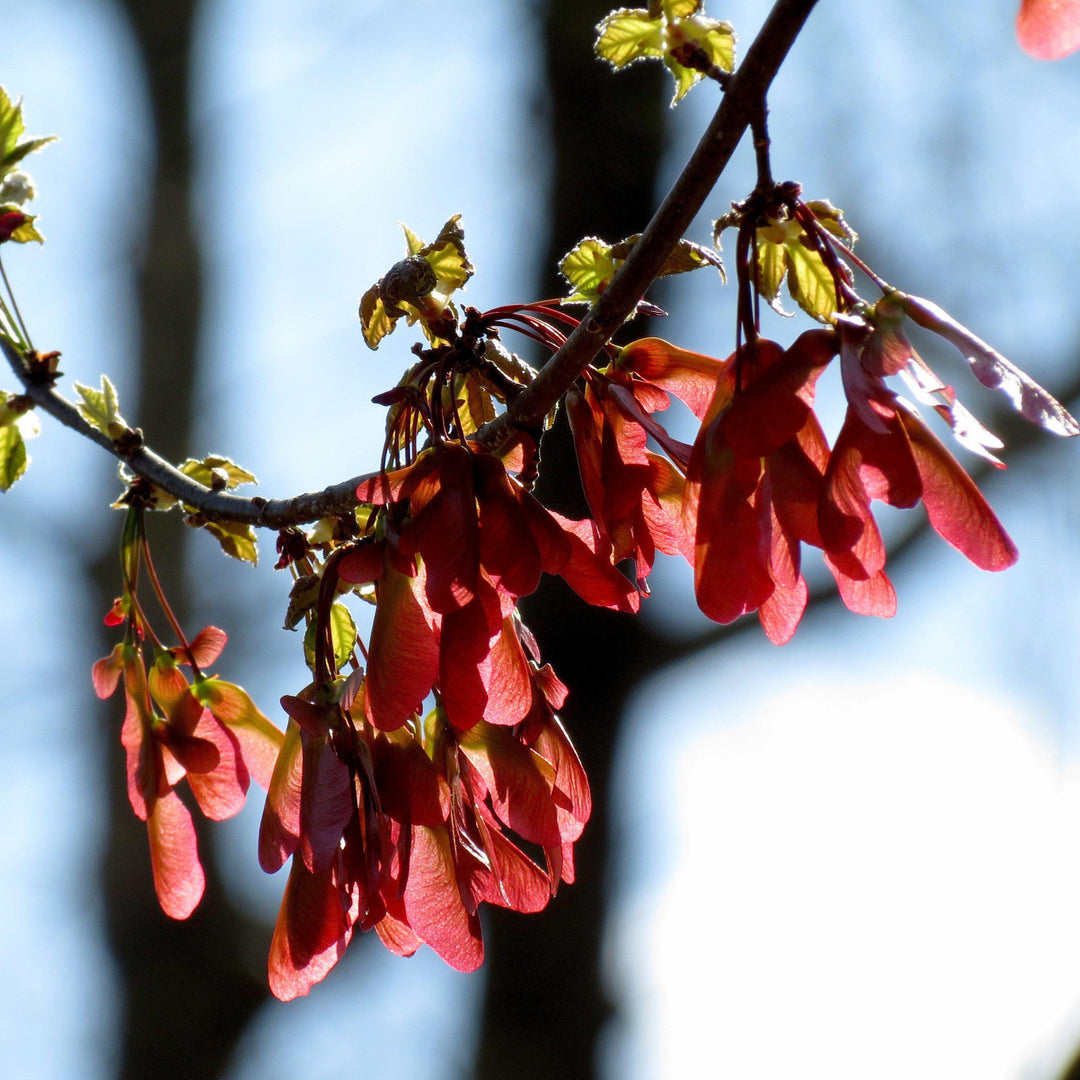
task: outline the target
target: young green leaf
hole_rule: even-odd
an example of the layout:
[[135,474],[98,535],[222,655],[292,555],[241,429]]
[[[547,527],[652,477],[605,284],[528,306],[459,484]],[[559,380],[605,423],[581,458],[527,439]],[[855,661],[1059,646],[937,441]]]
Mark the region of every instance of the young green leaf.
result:
[[359,310],[362,332],[365,342],[372,350],[376,349],[380,341],[393,330],[396,320],[387,313],[380,294],[379,285],[375,284],[365,292],[361,300]]
[[[722,279],[726,280],[722,259],[717,251],[681,238],[667,258],[657,275],[659,277],[688,272],[707,266],[712,266],[720,272]],[[640,234],[635,234],[611,246],[611,255],[619,264],[626,259],[640,238]]]
[[663,57],[662,30],[662,19],[651,17],[648,10],[622,8],[610,13],[597,26],[598,35],[594,48],[599,57],[608,61],[617,70],[636,60]]
[[[560,261],[559,270],[572,286],[571,293],[564,302],[579,302],[592,303],[606,290],[616,270],[624,262],[639,239],[641,234],[635,234],[611,246],[596,237],[586,237]],[[656,276],[660,277],[687,272],[706,266],[714,266],[725,277],[722,261],[715,251],[684,239],[679,241]]]
[[231,490],[243,483],[257,483],[256,476],[237,465],[228,458],[217,455],[208,455],[200,461],[188,458],[179,468],[181,472],[212,490]]
[[642,59],[661,59],[675,80],[676,87],[671,106],[675,105],[705,75],[695,59],[695,66],[687,66],[687,50],[695,53],[698,59],[725,72],[733,70],[735,36],[730,24],[697,14],[701,6],[699,0],[664,0],[645,8],[616,10],[603,19],[597,28],[598,36],[594,47],[598,56],[607,61],[617,70]]
[[4,88],[0,86],[0,180],[15,169],[18,164],[29,154],[56,140],[54,136],[32,138],[19,141],[25,130],[22,112],[21,100],[12,102]]
[[129,426],[120,413],[118,407],[118,400],[115,388],[107,376],[101,375],[101,388],[97,390],[77,382],[73,386],[82,399],[78,406],[78,410],[87,423],[111,439],[116,440],[129,430]]
[[566,301],[592,303],[606,288],[618,265],[611,253],[611,246],[596,237],[586,237],[562,258],[558,268],[573,288]]
[[786,314],[778,303],[778,289],[786,276],[790,296],[808,314],[822,322],[828,322],[837,309],[835,283],[819,252],[805,244],[803,227],[794,219],[773,220],[757,229],[758,263],[758,288],[762,296],[781,314]]
[[459,223],[461,215],[453,215],[443,226],[435,242],[426,245],[409,227],[403,225],[408,255],[397,263],[374,285],[363,294],[358,310],[365,342],[372,350],[393,330],[398,318],[405,317],[410,326],[419,320],[424,334],[433,345],[442,340],[429,324],[441,322],[446,313],[456,320],[456,312],[447,299],[454,290],[463,286],[475,271],[465,251],[463,231]]
[[24,473],[29,461],[21,431],[14,423],[0,427],[0,492],[7,492]]
[[793,299],[811,316],[826,323],[837,309],[835,282],[819,253],[797,240],[786,245],[787,277],[788,287]]
[[[463,286],[474,273],[474,268],[469,259],[464,246],[464,233],[460,223],[460,213],[451,217],[443,226],[434,242],[420,248],[417,253],[426,259],[435,271],[441,286],[448,291]],[[445,250],[449,244],[452,252]]]
[[223,551],[233,558],[256,565],[258,560],[257,539],[251,525],[225,521],[208,521],[201,526],[217,539]]
[[[354,621],[347,607],[340,603],[334,603],[331,610],[330,626],[335,665],[339,670],[347,663],[355,646],[357,632]],[[314,671],[315,661],[315,641],[316,623],[313,619],[308,625],[304,641],[305,657],[310,668]]]

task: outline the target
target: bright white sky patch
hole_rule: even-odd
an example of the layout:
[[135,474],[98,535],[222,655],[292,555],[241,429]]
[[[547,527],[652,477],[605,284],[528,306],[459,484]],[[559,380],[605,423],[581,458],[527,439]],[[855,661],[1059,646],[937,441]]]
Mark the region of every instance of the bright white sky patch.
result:
[[[670,820],[656,823],[677,845],[675,872],[624,912],[614,945],[634,1022],[642,1027],[629,1075],[644,1077],[727,1076],[748,1080],[789,1075],[884,1079],[1052,1075],[1047,1042],[1068,1046],[1076,1027],[1080,962],[1080,865],[1080,772],[1064,770],[1015,711],[936,675],[910,673],[888,682],[802,685],[763,702],[758,711],[690,743],[670,776]],[[716,695],[698,704],[715,710]]]

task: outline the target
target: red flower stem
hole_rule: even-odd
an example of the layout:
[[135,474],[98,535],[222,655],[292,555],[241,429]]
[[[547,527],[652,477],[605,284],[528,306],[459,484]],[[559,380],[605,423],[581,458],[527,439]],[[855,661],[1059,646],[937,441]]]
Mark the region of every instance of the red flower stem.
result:
[[854,265],[886,295],[895,291],[893,287],[878,275],[860,258],[837,237],[832,235],[826,230],[822,230],[822,235],[837,252],[842,259],[848,259]]
[[336,660],[334,655],[331,618],[333,603],[337,592],[338,574],[336,567],[343,557],[351,551],[353,547],[345,545],[335,550],[328,557],[324,565],[316,608],[315,658],[314,669],[316,683],[321,684],[328,683],[337,675]]
[[805,203],[795,198],[790,204],[795,218],[802,226],[806,237],[812,244],[821,257],[833,280],[838,309],[842,311],[859,303],[861,299],[851,285],[851,273],[841,256],[850,256],[850,251],[845,245],[833,245],[827,242],[831,237],[829,231],[823,227],[815,214]]
[[518,315],[523,312],[535,312],[539,315],[575,328],[580,324],[581,320],[558,307],[560,300],[535,302],[523,305],[508,305],[485,312],[480,316],[485,324],[491,324],[495,321]]
[[141,538],[142,551],[146,566],[152,585],[160,606],[177,638],[181,649],[187,657],[196,677],[200,677],[201,673],[195,659],[189,643],[166,598],[152,560],[148,542],[144,534]]
[[[126,518],[121,541],[121,566],[123,590],[134,610],[134,619],[129,612],[128,629],[137,639],[142,635],[147,635],[157,648],[165,648],[156,634],[137,596],[139,565],[138,552],[145,540],[141,516],[142,510],[135,507],[130,507]],[[135,557],[131,557],[131,550],[135,550]]]
[[517,332],[537,342],[554,353],[566,342],[566,337],[562,332],[540,319],[513,312],[491,321],[488,325]]
[[163,643],[155,632],[137,596],[134,592],[129,592],[128,596],[137,616],[143,632],[157,649],[164,651],[165,647]]

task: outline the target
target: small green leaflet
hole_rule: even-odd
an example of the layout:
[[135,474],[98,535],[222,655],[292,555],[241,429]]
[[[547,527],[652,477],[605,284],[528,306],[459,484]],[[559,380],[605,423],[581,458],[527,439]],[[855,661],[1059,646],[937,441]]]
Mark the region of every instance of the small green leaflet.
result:
[[[475,271],[464,248],[464,235],[458,214],[452,216],[443,226],[434,242],[426,244],[406,225],[402,225],[408,253],[406,262],[418,257],[426,261],[434,273],[437,284],[432,291],[436,296],[438,311],[445,306],[454,314],[454,308],[446,302],[453,291],[465,285]],[[365,343],[374,351],[382,339],[392,332],[403,311],[407,313],[407,320],[410,326],[419,319],[425,334],[433,345],[442,340],[434,337],[422,312],[411,302],[409,290],[401,287],[402,275],[397,272],[407,268],[403,262],[397,264],[363,294],[358,309]],[[419,303],[419,296],[414,290],[411,297]]]
[[611,254],[611,246],[596,237],[587,237],[578,243],[559,263],[559,270],[573,288],[566,301],[593,303],[610,281],[616,269],[616,263]]
[[368,347],[374,350],[380,341],[393,330],[396,320],[389,316],[379,293],[379,284],[369,287],[361,299],[359,313],[364,340]]
[[786,253],[788,272],[788,287],[793,299],[811,316],[823,322],[828,322],[831,315],[835,313],[837,306],[836,287],[832,276],[818,252],[807,247],[800,242],[787,244]]
[[811,200],[806,203],[806,207],[810,210],[825,229],[834,235],[849,247],[853,247],[858,239],[858,235],[844,219],[843,212],[835,207],[827,200]]
[[647,9],[630,9],[622,8],[611,12],[597,25],[598,35],[594,48],[597,55],[606,60],[617,70],[637,60],[662,57],[664,52],[662,41],[662,17],[652,18]]
[[[347,607],[340,603],[334,603],[331,610],[330,624],[335,666],[340,670],[348,661],[354,649],[357,635],[355,624]],[[314,671],[315,663],[315,639],[316,623],[313,619],[308,625],[304,641],[305,657],[309,667]]]
[[0,426],[0,491],[7,492],[26,470],[29,461],[22,433],[14,423]]
[[129,430],[129,426],[118,410],[118,400],[115,388],[107,376],[102,375],[100,391],[77,382],[73,385],[83,401],[77,406],[79,412],[88,424],[111,439],[116,440]]
[[[595,237],[586,237],[560,261],[559,270],[571,285],[572,291],[564,302],[583,302],[591,304],[606,290],[616,270],[624,262],[641,236],[636,234],[615,244],[610,245]],[[713,250],[686,240],[680,240],[658,273],[658,277],[687,272],[709,265],[716,267],[724,277],[723,264],[718,254]]]
[[229,458],[217,455],[208,455],[201,460],[189,459],[179,466],[179,471],[212,490],[232,489],[244,483],[257,483],[256,476],[237,465]]
[[25,131],[21,100],[13,103],[4,88],[0,86],[0,180],[14,170],[17,165],[29,154],[56,140],[55,136],[34,138],[18,141]]
[[642,59],[661,59],[675,80],[676,87],[672,107],[704,76],[701,70],[683,65],[676,57],[683,49],[696,47],[701,50],[708,63],[727,73],[733,69],[735,37],[731,24],[697,14],[701,6],[700,0],[663,0],[659,3],[650,2],[649,8],[619,9],[606,16],[597,27],[598,35],[594,48],[599,57],[609,62],[617,70]]
[[791,298],[808,314],[827,324],[837,309],[835,286],[832,276],[818,252],[805,244],[802,226],[793,219],[775,220],[757,228],[758,264],[759,268],[758,287],[761,294],[780,314],[788,314],[779,306],[778,295],[779,287],[786,277]]
[[[459,225],[461,214],[455,214],[445,223],[433,243],[420,247],[416,253],[425,258],[435,271],[442,290],[447,293],[465,285],[474,272],[474,268],[465,252],[463,228]],[[416,239],[406,228],[407,239],[411,243]]]
[[223,551],[231,557],[256,565],[258,558],[257,541],[252,525],[226,521],[208,521],[201,526],[217,539]]

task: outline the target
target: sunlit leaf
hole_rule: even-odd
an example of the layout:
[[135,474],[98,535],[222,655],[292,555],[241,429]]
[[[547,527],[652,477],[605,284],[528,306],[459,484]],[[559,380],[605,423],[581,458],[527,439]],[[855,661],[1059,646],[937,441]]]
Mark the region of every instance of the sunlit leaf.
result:
[[380,341],[393,330],[396,320],[387,313],[377,283],[367,290],[362,297],[359,308],[359,314],[364,339],[369,348],[376,349]]
[[[586,237],[562,258],[558,269],[572,286],[572,291],[566,302],[582,302],[593,303],[606,290],[615,272],[628,257],[641,235],[635,234],[614,244],[609,244],[596,237]],[[718,252],[682,238],[676,245],[655,277],[660,277],[687,272],[712,265],[724,276],[723,265]]]
[[578,243],[559,263],[559,270],[571,285],[573,290],[568,299],[572,301],[581,301],[592,303],[604,291],[616,269],[616,262],[611,253],[611,246],[596,237],[587,237]]
[[[712,266],[720,272],[722,278],[726,280],[722,260],[716,250],[697,244],[685,239],[680,239],[670,253],[656,276],[668,276],[692,271],[707,266]],[[624,262],[640,238],[640,234],[635,234],[611,246],[610,253],[617,266]]]
[[758,287],[761,294],[776,310],[785,314],[779,302],[778,293],[787,269],[784,245],[758,241]]
[[423,240],[405,224],[401,222],[401,227],[405,236],[408,253],[410,256],[419,254],[424,246]]
[[[357,633],[355,624],[347,607],[340,603],[334,603],[331,608],[330,627],[335,666],[340,669],[348,662],[355,646]],[[305,636],[304,643],[305,657],[309,667],[314,671],[317,621],[313,620],[309,623]]]
[[181,472],[212,490],[231,489],[245,483],[258,483],[254,475],[236,464],[231,459],[218,455],[208,455],[200,461],[188,458],[179,468]]
[[24,474],[29,461],[22,433],[14,423],[0,427],[0,491],[7,491]]
[[106,375],[101,375],[101,388],[97,390],[77,382],[73,384],[82,401],[78,405],[78,410],[87,423],[111,439],[118,439],[130,428],[120,413],[118,407],[118,397],[114,386]]
[[0,87],[0,180],[12,171],[29,154],[55,140],[54,136],[33,138],[19,141],[25,130],[23,118],[21,101],[12,102],[4,88]]
[[637,60],[652,57],[661,57],[664,51],[662,41],[662,23],[660,18],[652,18],[647,10],[622,8],[610,13],[597,26],[598,36],[594,47],[597,55],[610,63],[617,70]]
[[443,291],[447,293],[464,285],[473,274],[474,268],[469,259],[464,246],[464,233],[460,223],[460,213],[451,217],[443,226],[434,242],[420,248],[417,253],[426,259],[436,273]]
[[649,8],[619,9],[608,15],[597,27],[596,54],[611,64],[617,70],[642,59],[661,59],[675,80],[676,88],[671,104],[675,105],[704,76],[703,72],[680,62],[680,54],[688,48],[700,50],[706,62],[728,73],[734,66],[734,34],[730,24],[696,14],[701,5],[693,0],[663,0],[662,4],[650,3]]
[[443,292],[448,293],[464,285],[472,275],[473,269],[467,258],[463,254],[453,243],[446,243],[430,249],[424,257],[435,272]]
[[256,565],[258,556],[256,535],[251,525],[236,522],[220,521],[208,521],[201,526],[217,539],[224,552],[231,557]]
[[779,286],[785,277],[793,300],[811,316],[826,323],[837,309],[835,286],[832,275],[818,251],[806,245],[802,226],[795,219],[772,220],[757,229],[758,259],[758,287],[761,295],[783,314],[777,300]]
[[660,6],[663,12],[670,19],[683,18],[694,14],[701,8],[701,0],[662,0]]
[[825,323],[837,309],[835,282],[820,253],[797,240],[786,245],[786,256],[788,269],[787,282],[792,298],[811,316]]

